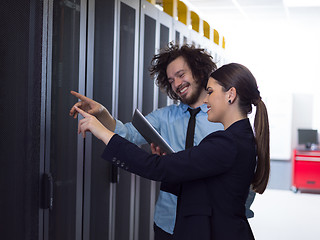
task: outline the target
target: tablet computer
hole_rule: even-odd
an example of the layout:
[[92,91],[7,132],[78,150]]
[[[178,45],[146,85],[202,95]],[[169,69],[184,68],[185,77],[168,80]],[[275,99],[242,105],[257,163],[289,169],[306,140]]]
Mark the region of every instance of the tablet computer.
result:
[[167,153],[173,153],[174,151],[171,147],[156,130],[137,108],[133,115],[132,123],[133,125],[145,139],[149,144],[153,143],[161,148],[161,150]]

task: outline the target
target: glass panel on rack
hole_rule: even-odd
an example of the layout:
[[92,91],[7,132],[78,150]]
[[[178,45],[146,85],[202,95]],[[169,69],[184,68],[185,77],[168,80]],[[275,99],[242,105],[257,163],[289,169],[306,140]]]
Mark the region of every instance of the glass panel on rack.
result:
[[[95,18],[94,41],[94,65],[93,88],[93,99],[102,104],[112,113],[113,79],[113,70],[114,62],[113,55],[114,43],[113,39],[114,35],[114,1],[95,0]],[[111,165],[100,157],[106,145],[96,138],[92,138],[91,178],[90,199],[90,239],[100,240],[98,239],[106,239],[109,233],[109,216],[110,212],[109,205],[109,194],[111,170]]]
[[[151,64],[151,61],[155,53],[156,35],[156,20],[152,18],[145,14],[144,21],[144,36],[143,49],[144,47],[143,56],[143,76],[142,113],[145,115],[153,111],[154,105],[153,106],[154,94],[154,79],[150,77],[149,69]],[[150,200],[152,194],[150,185],[151,181],[147,179],[142,178],[138,178],[139,190],[139,209],[137,214],[139,215],[139,233],[138,240],[146,240],[150,239],[149,227],[151,214],[150,211],[152,202]],[[150,146],[149,144],[145,144],[140,147],[151,153]]]
[[70,107],[78,100],[70,94],[70,90],[77,90],[79,78],[79,56],[80,10],[80,0],[75,1],[54,1],[53,8],[52,70],[51,103],[51,125],[50,170],[53,176],[54,186],[53,192],[54,198],[53,208],[50,214],[49,224],[50,222],[49,233],[50,239],[68,240],[75,239],[76,204],[77,154],[77,122],[68,115]]
[[160,25],[160,48],[163,48],[167,46],[169,41],[169,28],[161,24]]
[[156,20],[146,15],[145,16],[145,21],[144,28],[145,26],[144,39],[144,49],[143,72],[143,92],[142,109],[142,113],[145,115],[153,111],[153,107],[154,87],[154,82],[152,78],[151,80],[149,69],[151,61],[155,53],[155,42],[156,26]]
[[133,99],[134,77],[134,63],[135,59],[134,55],[135,45],[135,11],[136,10],[121,2],[120,15],[120,48],[119,71],[119,91],[118,104],[119,102],[118,111],[118,117],[121,121],[126,122],[131,121],[133,110]]
[[183,44],[187,44],[187,40],[188,41],[186,36],[184,36],[183,39]]
[[[169,41],[169,28],[161,24],[160,27],[160,48],[165,48],[167,45]],[[159,108],[166,106],[167,106],[167,94],[159,89],[158,107]]]
[[175,32],[175,44],[181,45],[180,44],[180,32],[176,31]]

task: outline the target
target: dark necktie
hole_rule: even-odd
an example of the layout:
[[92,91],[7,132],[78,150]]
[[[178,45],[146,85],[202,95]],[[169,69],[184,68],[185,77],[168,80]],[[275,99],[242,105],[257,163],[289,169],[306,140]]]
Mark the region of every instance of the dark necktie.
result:
[[[200,112],[200,108],[194,109],[188,108],[188,110],[190,113],[190,120],[189,118],[187,133],[185,149],[193,147],[194,141],[194,135],[196,118],[195,118],[198,113]],[[181,191],[181,185],[176,183],[170,183],[162,182],[160,186],[160,189],[163,191],[171,193],[177,196],[179,196]],[[180,199],[181,198],[178,198],[177,207],[177,211],[179,211]]]
[[202,109],[198,108],[194,109],[188,108],[188,110],[190,113],[190,118],[188,124],[186,139],[185,149],[186,149],[190,148],[194,146],[194,134],[195,130],[196,116],[200,111]]

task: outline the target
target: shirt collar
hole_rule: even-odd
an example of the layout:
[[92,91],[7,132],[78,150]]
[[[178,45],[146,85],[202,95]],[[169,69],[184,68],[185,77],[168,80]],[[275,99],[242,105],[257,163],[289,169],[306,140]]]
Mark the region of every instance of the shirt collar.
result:
[[[183,112],[187,112],[188,108],[192,108],[190,106],[181,102],[180,101],[179,107],[181,107],[183,111]],[[205,113],[208,111],[207,104],[202,104],[200,107],[201,111],[203,111]]]

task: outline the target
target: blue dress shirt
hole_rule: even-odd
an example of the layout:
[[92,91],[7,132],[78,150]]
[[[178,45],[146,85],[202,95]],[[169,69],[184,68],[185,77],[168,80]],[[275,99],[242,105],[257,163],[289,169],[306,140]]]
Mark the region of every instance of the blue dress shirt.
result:
[[[188,105],[181,103],[177,105],[174,104],[154,111],[146,116],[147,119],[176,152],[185,149],[185,144],[187,128],[190,115],[188,111]],[[165,192],[160,190],[159,196],[155,207],[154,220],[156,225],[168,233],[173,234],[176,215],[177,197],[171,193]],[[194,140],[194,145],[198,145],[204,137],[215,131],[224,129],[222,124],[209,122],[207,119],[207,108],[206,104],[200,105],[201,111],[196,115],[196,120]],[[143,138],[131,123],[124,124],[120,121],[116,119],[116,124],[115,133],[138,145],[141,145],[146,143],[145,139]]]

